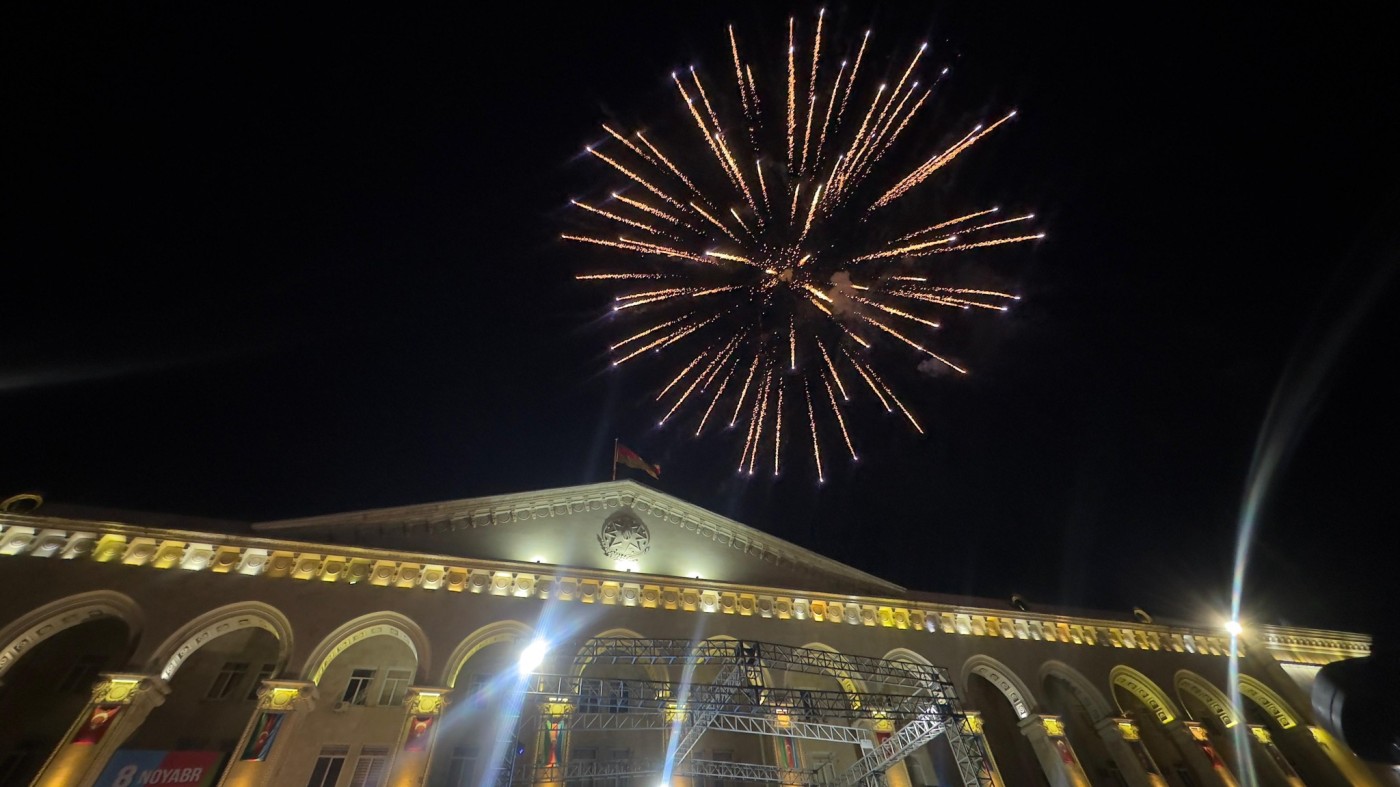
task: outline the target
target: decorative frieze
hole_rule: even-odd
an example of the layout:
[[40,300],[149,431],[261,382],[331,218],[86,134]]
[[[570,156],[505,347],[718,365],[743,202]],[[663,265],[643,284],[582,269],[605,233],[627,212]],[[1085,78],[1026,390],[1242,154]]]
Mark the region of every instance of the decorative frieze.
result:
[[[676,585],[649,584],[643,576],[621,582],[631,574],[531,565],[524,571],[519,563],[461,560],[455,565],[422,563],[422,555],[317,544],[315,553],[299,542],[231,537],[219,544],[183,540],[192,534],[96,523],[87,531],[70,531],[16,521],[42,518],[0,514],[0,555],[96,561],[157,570],[180,570],[310,581],[360,583],[400,590],[480,593],[510,598],[567,601],[689,612],[726,614],[884,628],[921,633],[1042,641],[1077,645],[1225,656],[1230,642],[1222,633],[1128,622],[1075,619],[888,599],[820,595],[773,595],[763,590],[681,578]],[[1368,654],[1369,640],[1361,636],[1266,627],[1257,632],[1257,639],[1283,662],[1320,663]],[[541,514],[532,507],[525,512],[532,516]]]
[[1322,665],[1348,658],[1364,657],[1370,654],[1370,638],[1360,635],[1353,635],[1336,632],[1263,626],[1253,633],[1255,639],[1279,661],[1313,665]]

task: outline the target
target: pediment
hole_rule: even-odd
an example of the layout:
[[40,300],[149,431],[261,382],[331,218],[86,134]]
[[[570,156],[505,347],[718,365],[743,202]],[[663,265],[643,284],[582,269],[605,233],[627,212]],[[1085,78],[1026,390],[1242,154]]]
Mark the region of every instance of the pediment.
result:
[[778,588],[903,595],[902,587],[635,482],[626,480],[558,489],[260,523],[252,527],[264,535],[472,558],[546,564],[677,577],[699,577],[713,581]]

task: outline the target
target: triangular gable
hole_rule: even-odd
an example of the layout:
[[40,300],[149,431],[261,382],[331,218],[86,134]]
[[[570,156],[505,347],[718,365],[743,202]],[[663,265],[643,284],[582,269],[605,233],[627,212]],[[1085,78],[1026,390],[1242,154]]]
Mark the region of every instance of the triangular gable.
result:
[[558,489],[260,523],[252,528],[264,535],[468,557],[552,564],[660,575],[703,578],[714,581],[782,588],[903,595],[902,587],[748,526],[628,480]]

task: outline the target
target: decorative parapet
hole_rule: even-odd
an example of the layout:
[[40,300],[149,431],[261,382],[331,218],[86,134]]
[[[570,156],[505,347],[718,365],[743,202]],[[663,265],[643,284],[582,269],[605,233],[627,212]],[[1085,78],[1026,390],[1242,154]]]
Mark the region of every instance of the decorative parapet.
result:
[[1276,661],[1320,666],[1344,659],[1369,656],[1371,649],[1371,639],[1364,635],[1342,632],[1270,626],[1260,626],[1255,633],[1254,639],[1271,654]]
[[[1229,637],[1213,630],[1006,611],[866,596],[826,594],[625,573],[481,560],[263,538],[142,528],[115,523],[89,522],[0,513],[0,555],[91,561],[151,569],[259,576],[275,581],[311,581],[377,585],[392,592],[425,591],[475,594],[805,621],[815,624],[868,626],[937,634],[1028,640],[1088,646],[1227,656]],[[1268,629],[1279,641],[1370,642],[1362,636],[1314,632],[1294,637],[1285,629]]]

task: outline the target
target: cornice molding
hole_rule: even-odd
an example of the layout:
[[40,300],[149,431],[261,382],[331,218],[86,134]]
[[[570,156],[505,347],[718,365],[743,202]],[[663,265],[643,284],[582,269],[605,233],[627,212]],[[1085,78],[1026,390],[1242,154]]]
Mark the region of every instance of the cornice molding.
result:
[[[377,550],[267,538],[188,532],[0,513],[0,555],[114,563],[137,567],[265,577],[270,580],[330,582],[381,586],[391,592],[429,591],[464,592],[508,597],[649,608],[889,628],[906,631],[1040,641],[1079,645],[1227,656],[1230,640],[1218,630],[1000,610],[868,595],[825,593],[631,573],[461,558],[393,550]],[[1365,638],[1337,632],[1328,636],[1355,641]]]
[[1273,655],[1277,661],[1312,665],[1323,665],[1345,659],[1369,656],[1371,651],[1371,637],[1360,634],[1313,629],[1264,625],[1258,628],[1254,635],[1255,640]]

